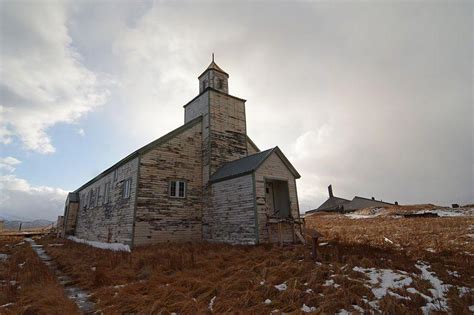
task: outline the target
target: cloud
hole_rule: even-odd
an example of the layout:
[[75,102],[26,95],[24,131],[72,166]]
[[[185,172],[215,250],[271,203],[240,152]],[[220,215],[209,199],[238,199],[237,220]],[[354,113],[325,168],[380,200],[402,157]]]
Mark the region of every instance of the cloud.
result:
[[18,137],[25,149],[44,154],[54,152],[55,148],[47,132],[49,128],[59,123],[73,123],[85,114],[105,102],[108,95],[106,75],[97,75],[85,68],[81,61],[81,57],[74,48],[67,26],[67,9],[60,3],[48,3],[14,2],[1,2],[1,35],[2,39],[1,52],[2,65],[0,69],[1,80],[0,85],[0,143],[8,144]]
[[33,186],[29,184],[27,180],[16,177],[14,174],[0,175],[0,188],[1,192],[0,199],[0,217],[6,217],[21,218],[25,220],[44,219],[55,220],[57,216],[62,214],[67,193],[64,189],[54,188],[46,186]]
[[230,74],[230,94],[248,99],[246,107],[248,134],[262,150],[279,144],[303,176],[298,185],[302,210],[314,209],[327,198],[326,186],[333,183],[335,194],[348,198],[359,195],[404,203],[432,202],[444,204],[472,201],[473,182],[472,81],[471,4],[423,3],[393,4],[335,3],[289,4],[281,3],[270,8],[263,4],[194,5],[186,3],[180,5],[157,3],[133,23],[122,29],[114,42],[114,55],[121,70],[124,98],[135,106],[124,109],[124,116],[138,138],[150,140],[176,127],[176,121],[182,119],[181,105],[197,94],[197,77],[206,66],[211,52],[216,52],[216,62]]
[[8,173],[14,172],[15,170],[15,166],[21,163],[22,162],[17,159],[9,156],[10,157],[0,158],[0,171],[4,171]]

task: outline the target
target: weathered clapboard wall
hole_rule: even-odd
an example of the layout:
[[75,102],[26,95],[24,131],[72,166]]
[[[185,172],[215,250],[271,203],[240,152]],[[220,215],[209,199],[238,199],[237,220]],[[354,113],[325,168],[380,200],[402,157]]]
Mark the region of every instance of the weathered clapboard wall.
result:
[[[289,195],[290,199],[290,210],[293,218],[299,218],[299,210],[296,187],[296,182],[294,176],[276,153],[272,153],[262,165],[256,170],[255,175],[256,203],[257,205],[259,232],[259,242],[263,243],[270,242],[278,242],[278,224],[267,224],[267,215],[271,215],[267,210],[265,196],[265,179],[284,180],[288,182]],[[283,239],[285,242],[289,242],[293,241],[293,234],[292,226],[289,224],[282,225]]]
[[247,151],[248,155],[250,155],[260,152],[260,150],[253,144],[249,138],[247,138]]
[[211,227],[213,218],[212,210],[214,206],[210,188],[208,184],[209,177],[221,166],[225,163],[247,156],[247,139],[246,132],[245,101],[224,93],[210,89],[208,89],[209,99],[208,113],[204,113],[203,120],[203,213],[202,221],[203,239],[210,239],[212,235]]
[[243,176],[212,184],[211,189],[211,198],[213,207],[207,212],[208,234],[206,240],[214,242],[225,242],[235,244],[256,244],[256,229],[254,200],[253,183],[253,177],[250,173],[249,175]]
[[67,207],[66,216],[64,216],[63,223],[63,228],[62,235],[69,235],[73,234],[76,228],[76,225],[79,208],[79,203],[77,202],[72,202],[67,205]]
[[[139,181],[135,217],[134,240],[134,246],[170,241],[190,241],[201,240],[202,192],[201,149],[202,141],[202,123],[201,119],[184,130],[140,156]],[[170,180],[184,180],[187,184],[187,193],[185,198],[174,198],[169,196],[169,184]]]
[[210,156],[210,174],[212,174],[225,163],[247,156],[246,116],[245,115],[245,101],[217,91],[210,90],[209,94],[210,112]]
[[[131,245],[132,240],[133,218],[136,192],[138,169],[138,156],[112,170],[78,191],[80,200],[75,235],[80,238],[104,242],[117,242]],[[129,198],[122,198],[123,184],[127,179],[131,179],[131,190]],[[106,183],[110,184],[110,200],[105,203],[104,200]],[[92,201],[87,200],[90,191],[92,195]],[[99,194],[97,194],[97,188],[99,188]]]

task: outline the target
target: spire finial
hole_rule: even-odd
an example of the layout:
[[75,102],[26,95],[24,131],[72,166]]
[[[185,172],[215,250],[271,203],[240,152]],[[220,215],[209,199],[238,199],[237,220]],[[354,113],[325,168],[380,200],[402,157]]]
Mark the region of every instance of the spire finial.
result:
[[212,62],[214,62],[214,53],[212,53]]

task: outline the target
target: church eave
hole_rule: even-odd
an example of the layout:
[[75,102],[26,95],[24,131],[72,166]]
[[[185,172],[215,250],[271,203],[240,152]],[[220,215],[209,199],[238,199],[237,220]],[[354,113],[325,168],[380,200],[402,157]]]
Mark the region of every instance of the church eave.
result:
[[183,108],[187,107],[190,104],[205,93],[205,92],[209,91],[213,91],[230,97],[234,99],[242,101],[242,102],[246,102],[247,100],[234,96],[211,87],[207,87],[207,88],[203,90],[200,94],[195,97],[183,106]]
[[202,121],[202,116],[200,116],[179,127],[174,130],[163,136],[140,148],[119,161],[96,176],[78,188],[72,193],[78,193],[79,191],[100,179],[114,170],[142,154],[146,153],[151,149],[160,144],[170,139],[198,123]]

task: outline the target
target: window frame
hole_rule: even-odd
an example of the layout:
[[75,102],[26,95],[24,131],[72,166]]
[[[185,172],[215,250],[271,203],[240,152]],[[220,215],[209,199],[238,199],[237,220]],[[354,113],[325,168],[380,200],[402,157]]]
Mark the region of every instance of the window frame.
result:
[[[169,181],[168,190],[168,195],[170,198],[181,199],[186,199],[187,197],[187,182],[186,180],[178,179],[173,179]],[[184,188],[182,197],[180,194],[180,184],[183,184]],[[172,193],[173,189],[175,194],[173,195]]]
[[97,188],[96,186],[96,194],[95,205],[96,207],[100,205],[99,203],[100,191],[100,187],[102,186],[98,186]]
[[108,204],[110,200],[110,188],[111,184],[110,182],[106,182],[104,186],[104,194],[102,202],[103,205]]
[[132,178],[128,178],[125,180],[124,181],[122,189],[122,199],[129,199],[131,196],[131,190]]
[[92,204],[94,203],[92,203],[93,193],[93,189],[90,189],[87,196],[87,208],[92,208]]

